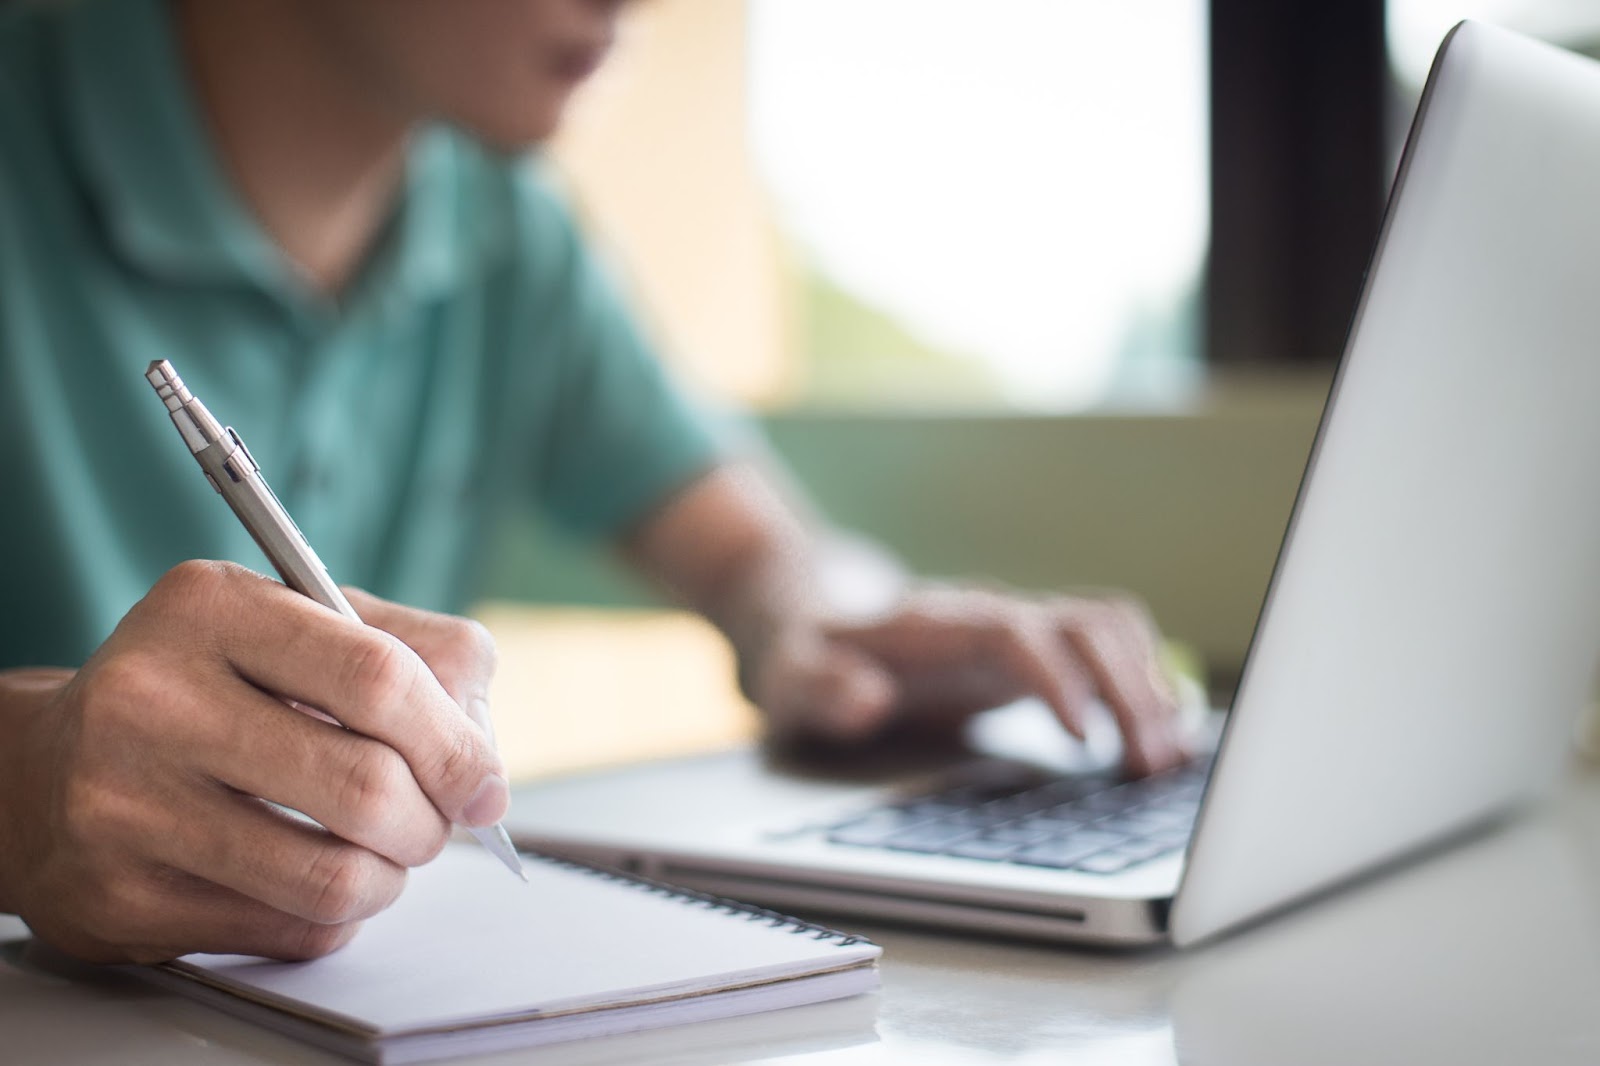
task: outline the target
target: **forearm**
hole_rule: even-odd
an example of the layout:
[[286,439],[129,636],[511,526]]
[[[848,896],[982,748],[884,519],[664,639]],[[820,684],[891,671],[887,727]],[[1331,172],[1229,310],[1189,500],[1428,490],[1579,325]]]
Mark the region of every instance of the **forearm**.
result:
[[682,491],[642,523],[624,543],[628,560],[677,602],[704,615],[728,636],[743,661],[749,650],[767,641],[775,631],[800,619],[814,618],[825,609],[825,598],[819,577],[818,540],[791,508],[751,467],[730,465],[712,471]]

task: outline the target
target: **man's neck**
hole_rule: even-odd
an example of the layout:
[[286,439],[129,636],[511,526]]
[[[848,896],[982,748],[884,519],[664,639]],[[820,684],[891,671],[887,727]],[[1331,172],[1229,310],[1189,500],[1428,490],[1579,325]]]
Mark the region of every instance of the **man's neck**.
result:
[[304,5],[285,1],[265,4],[230,0],[181,0],[176,7],[183,53],[205,119],[222,164],[245,204],[286,257],[319,291],[335,295],[353,279],[392,210],[403,175],[407,136],[416,117],[382,96],[373,79],[337,49],[333,37],[319,33]]

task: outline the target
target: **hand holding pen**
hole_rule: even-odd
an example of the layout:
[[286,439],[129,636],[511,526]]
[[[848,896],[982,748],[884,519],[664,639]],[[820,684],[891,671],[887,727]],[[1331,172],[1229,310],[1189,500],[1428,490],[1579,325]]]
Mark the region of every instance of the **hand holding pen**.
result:
[[[0,822],[0,911],[20,914],[40,938],[75,956],[101,962],[154,962],[197,951],[307,958],[332,952],[398,896],[408,867],[428,862],[444,845],[453,823],[493,827],[507,807],[506,771],[487,736],[461,709],[487,692],[493,653],[479,626],[355,594],[352,599],[369,625],[344,617],[279,583],[231,563],[183,562],[156,582],[80,669],[9,674],[0,769],[0,810],[27,814]],[[286,700],[318,708],[349,729],[290,706]],[[321,826],[282,813],[274,804],[305,813]]]
[[[288,587],[357,623],[363,620],[331,577],[310,545],[271,490],[249,450],[232,427],[223,427],[202,403],[191,395],[168,360],[152,361],[145,375],[167,408],[173,422],[214,490],[226,501]],[[506,832],[497,823],[486,827],[474,819],[492,794],[496,798],[506,787],[505,774],[487,777],[464,811],[465,823],[481,843],[515,874],[527,880]],[[465,712],[473,702],[484,707],[482,726],[488,728],[485,691],[470,697],[460,705]],[[479,627],[480,644],[487,647],[492,672],[492,643]],[[472,629],[473,623],[457,620]]]

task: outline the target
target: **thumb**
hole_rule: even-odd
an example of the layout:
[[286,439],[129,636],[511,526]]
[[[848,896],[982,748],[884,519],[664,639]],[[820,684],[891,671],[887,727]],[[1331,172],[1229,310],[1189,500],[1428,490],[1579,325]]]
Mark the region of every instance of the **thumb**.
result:
[[899,687],[892,675],[871,657],[853,648],[832,645],[820,666],[812,699],[811,718],[819,731],[835,740],[851,742],[865,741],[883,730],[888,724],[899,701]]

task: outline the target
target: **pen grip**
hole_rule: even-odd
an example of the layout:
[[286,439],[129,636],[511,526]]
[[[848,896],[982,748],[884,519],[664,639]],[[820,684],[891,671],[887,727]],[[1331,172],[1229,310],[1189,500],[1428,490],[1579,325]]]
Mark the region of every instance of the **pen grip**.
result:
[[228,500],[229,504],[243,521],[246,510],[258,512],[270,519],[264,524],[246,523],[254,539],[287,586],[354,621],[362,620],[270,489],[259,477],[254,482],[263,491],[256,493],[247,488]]

